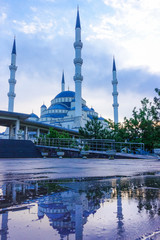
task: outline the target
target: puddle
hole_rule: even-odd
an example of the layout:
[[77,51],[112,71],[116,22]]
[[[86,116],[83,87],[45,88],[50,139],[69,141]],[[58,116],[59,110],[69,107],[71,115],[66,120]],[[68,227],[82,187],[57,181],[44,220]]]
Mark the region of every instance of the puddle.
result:
[[160,175],[144,175],[133,177],[118,177],[103,179],[63,179],[54,181],[50,180],[5,182],[0,188],[0,236],[3,240],[7,239],[26,240],[30,239],[79,240],[117,240],[115,239],[130,240],[151,239],[155,240],[160,239]]

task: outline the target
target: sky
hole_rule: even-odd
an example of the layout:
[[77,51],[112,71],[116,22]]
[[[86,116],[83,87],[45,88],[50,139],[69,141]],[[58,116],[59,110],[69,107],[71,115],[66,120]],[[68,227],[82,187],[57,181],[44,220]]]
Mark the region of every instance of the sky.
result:
[[32,113],[32,111],[39,116],[40,114],[40,107],[43,103],[49,108],[50,102],[61,90],[61,81],[63,69],[65,75],[66,89],[74,91],[75,87],[73,78],[75,69],[73,62],[75,53],[73,45],[74,41],[77,5],[79,5],[83,45],[82,52],[83,63],[82,68],[83,81],[82,84],[82,96],[87,102],[88,107],[92,107],[102,116],[107,119],[109,118],[113,120],[112,71],[113,54],[115,57],[116,63],[118,84],[119,120],[123,121],[124,117],[131,117],[132,111],[135,106],[139,109],[141,100],[146,97],[152,100],[155,95],[154,89],[160,86],[160,66],[159,62],[160,50],[160,0],[68,0],[27,0],[23,1],[15,0],[0,0],[0,92],[0,110],[8,110],[8,99],[7,94],[9,90],[9,86],[8,81],[10,74],[8,67],[11,61],[11,53],[14,36],[16,36],[17,60],[16,84],[15,89],[16,96],[14,106],[14,112]]

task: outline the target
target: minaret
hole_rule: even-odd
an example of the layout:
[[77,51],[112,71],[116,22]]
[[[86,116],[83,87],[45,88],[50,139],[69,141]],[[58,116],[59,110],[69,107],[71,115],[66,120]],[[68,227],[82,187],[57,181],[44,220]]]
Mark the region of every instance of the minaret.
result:
[[81,74],[81,66],[83,62],[82,58],[81,57],[81,51],[83,44],[82,46],[81,37],[81,29],[79,13],[79,8],[77,8],[77,16],[75,30],[75,41],[74,45],[75,51],[75,57],[74,61],[75,67],[75,74],[74,78],[75,84],[75,127],[78,128],[81,126],[82,108],[82,101],[81,92],[81,88],[83,77]]
[[64,76],[64,72],[63,70],[62,76],[61,89],[62,92],[65,91],[65,81]]
[[119,238],[120,239],[124,239],[124,234],[125,230],[123,220],[123,212],[122,203],[121,188],[121,182],[119,179],[117,182],[117,220],[118,218],[117,225],[118,223],[117,230],[117,234]]
[[113,101],[114,117],[114,123],[117,124],[118,124],[118,106],[119,106],[118,102],[118,98],[117,85],[118,84],[116,70],[115,58],[113,56],[113,72],[112,70],[113,74],[113,79],[112,83],[113,87],[113,94],[112,92],[113,97]]
[[14,99],[16,95],[14,91],[15,91],[15,83],[16,85],[15,74],[17,69],[16,62],[16,42],[14,37],[13,48],[12,47],[11,61],[11,65],[9,66],[10,72],[10,79],[8,80],[9,84],[9,91],[8,95],[9,99],[8,104],[8,111],[13,112],[14,108]]
[[1,240],[7,240],[8,236],[7,238],[8,232],[8,212],[4,212],[3,214],[2,212],[2,216],[1,231]]

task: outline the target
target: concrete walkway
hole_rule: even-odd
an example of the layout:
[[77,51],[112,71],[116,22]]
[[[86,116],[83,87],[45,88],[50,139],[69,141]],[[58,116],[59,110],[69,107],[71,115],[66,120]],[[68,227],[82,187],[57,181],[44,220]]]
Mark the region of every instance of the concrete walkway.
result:
[[126,157],[130,158],[141,159],[153,159],[158,160],[159,159],[160,161],[160,156],[158,154],[148,155],[135,154],[129,153],[116,153],[116,157],[117,156],[128,158]]

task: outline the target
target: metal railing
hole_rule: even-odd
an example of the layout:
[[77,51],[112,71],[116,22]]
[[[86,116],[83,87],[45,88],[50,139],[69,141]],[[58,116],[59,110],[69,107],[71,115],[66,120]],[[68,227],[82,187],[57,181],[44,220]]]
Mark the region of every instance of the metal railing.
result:
[[67,139],[59,138],[37,138],[39,139],[35,140],[35,144],[39,146],[47,146],[62,149],[73,149],[91,151],[106,151],[113,150],[117,152],[134,153],[138,153],[143,154],[144,150],[144,144],[142,143],[121,142],[115,142],[114,140],[106,139],[75,139],[71,138]]

